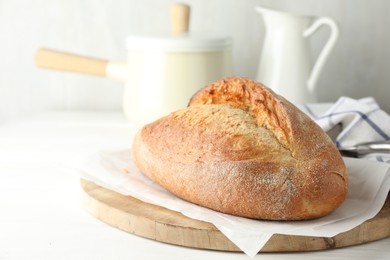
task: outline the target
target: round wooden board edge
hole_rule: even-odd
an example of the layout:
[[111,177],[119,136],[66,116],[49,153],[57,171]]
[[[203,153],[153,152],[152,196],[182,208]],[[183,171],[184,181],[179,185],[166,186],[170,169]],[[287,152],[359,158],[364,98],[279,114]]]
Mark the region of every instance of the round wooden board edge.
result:
[[[92,182],[82,179],[80,181],[83,193],[83,203],[88,212],[98,219],[110,225],[125,231],[139,236],[166,243],[195,248],[237,252],[241,250],[220,232],[215,226],[210,223],[189,218],[178,212],[144,202],[130,196],[125,196],[108,189],[99,186]],[[339,234],[333,237],[320,237],[298,236],[275,234],[270,239],[260,251],[263,252],[293,252],[314,251],[346,247],[365,243],[385,238],[390,236],[390,197],[389,195],[382,209],[375,217],[348,231]]]

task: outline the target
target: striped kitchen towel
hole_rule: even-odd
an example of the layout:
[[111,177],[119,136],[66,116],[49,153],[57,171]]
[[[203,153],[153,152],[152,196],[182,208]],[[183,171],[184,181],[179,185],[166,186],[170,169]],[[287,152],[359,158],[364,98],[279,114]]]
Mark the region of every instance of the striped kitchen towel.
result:
[[[307,104],[298,107],[313,119],[324,131],[329,132],[337,128],[339,128],[334,140],[337,147],[341,148],[353,146],[361,143],[390,140],[390,116],[385,111],[381,110],[374,97],[368,97],[361,99],[354,99],[347,97],[340,97],[335,104],[329,103]],[[369,154],[366,158],[390,163],[390,154]]]

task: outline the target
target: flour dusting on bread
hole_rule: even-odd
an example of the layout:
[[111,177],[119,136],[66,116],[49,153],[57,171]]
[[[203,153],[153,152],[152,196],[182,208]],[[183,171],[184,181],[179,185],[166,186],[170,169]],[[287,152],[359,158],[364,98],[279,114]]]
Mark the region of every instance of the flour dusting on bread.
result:
[[318,125],[292,104],[259,83],[245,78],[233,77],[221,80],[203,88],[192,97],[187,108],[176,111],[143,127],[135,138],[132,151],[134,161],[143,173],[179,197],[202,206],[233,215],[259,219],[284,220],[297,220],[317,218],[328,214],[337,208],[345,199],[348,189],[348,178],[345,165],[338,151],[330,139]]

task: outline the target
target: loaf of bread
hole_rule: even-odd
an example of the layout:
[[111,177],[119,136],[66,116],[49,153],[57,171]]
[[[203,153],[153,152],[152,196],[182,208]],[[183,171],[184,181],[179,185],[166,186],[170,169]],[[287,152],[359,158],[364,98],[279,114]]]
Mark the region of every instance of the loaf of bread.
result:
[[348,178],[345,164],[334,144],[318,125],[287,100],[255,81],[237,77],[222,79],[202,89],[192,97],[187,108],[172,113],[143,127],[135,137],[132,150],[133,159],[141,172],[180,198],[211,209],[233,215],[257,219],[278,220],[300,220],[318,218],[331,212],[341,205],[348,193]]

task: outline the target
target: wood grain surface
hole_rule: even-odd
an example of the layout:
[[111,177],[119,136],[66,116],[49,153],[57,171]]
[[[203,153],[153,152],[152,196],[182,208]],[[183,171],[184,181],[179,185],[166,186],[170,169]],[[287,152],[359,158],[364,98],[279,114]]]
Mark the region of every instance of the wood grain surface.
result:
[[[129,196],[125,196],[99,186],[91,182],[81,179],[81,185],[83,193],[83,202],[86,209],[94,216],[104,222],[127,232],[140,236],[167,243],[189,247],[227,251],[241,251],[213,225],[209,223],[189,218],[179,213],[161,207],[146,203]],[[353,229],[333,237],[317,237],[297,236],[274,234],[271,238],[261,250],[263,252],[296,252],[322,250],[356,245],[384,238],[390,236],[390,197],[389,195],[382,209],[376,216]]]

